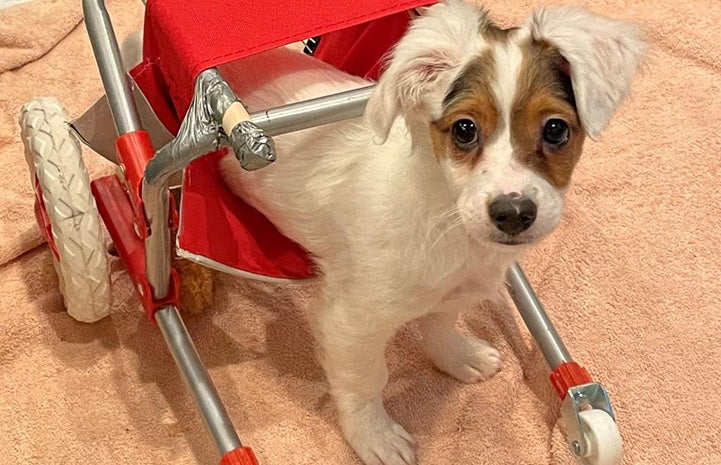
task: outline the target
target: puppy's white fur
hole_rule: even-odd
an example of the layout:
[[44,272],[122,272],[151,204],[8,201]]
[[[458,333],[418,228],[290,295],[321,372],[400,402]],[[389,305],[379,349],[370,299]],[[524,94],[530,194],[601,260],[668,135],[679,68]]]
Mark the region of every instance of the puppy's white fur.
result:
[[[366,464],[415,464],[414,442],[410,435],[387,415],[380,397],[388,375],[384,357],[387,341],[407,321],[421,317],[422,347],[439,369],[467,383],[493,376],[500,366],[500,354],[482,340],[460,334],[455,327],[458,312],[474,307],[480,300],[496,298],[508,267],[525,248],[494,243],[487,211],[490,196],[505,192],[533,192],[540,217],[528,233],[529,245],[552,231],[560,217],[563,191],[553,187],[542,176],[514,161],[508,120],[521,63],[520,45],[531,37],[555,43],[571,64],[581,120],[589,135],[597,135],[628,91],[642,48],[633,28],[574,9],[547,10],[534,14],[503,47],[494,50],[498,71],[493,89],[501,109],[498,134],[484,150],[484,161],[472,169],[462,169],[433,155],[428,124],[441,115],[443,98],[464,66],[490,46],[478,30],[487,19],[484,10],[455,0],[429,7],[398,44],[362,119],[324,126],[276,138],[278,162],[257,172],[243,172],[232,155],[222,161],[224,176],[231,189],[266,215],[284,234],[302,245],[315,256],[323,276],[314,325],[322,363],[338,408],[340,424],[349,443]],[[226,66],[223,73],[253,110],[357,87],[366,83],[286,48],[252,57],[249,62]],[[615,72],[612,76],[599,68],[603,64]]]

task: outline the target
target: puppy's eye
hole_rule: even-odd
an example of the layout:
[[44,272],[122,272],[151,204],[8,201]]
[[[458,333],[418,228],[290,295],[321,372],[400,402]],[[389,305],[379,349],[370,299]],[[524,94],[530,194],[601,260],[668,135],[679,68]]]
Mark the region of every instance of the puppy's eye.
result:
[[570,134],[569,128],[566,122],[560,119],[549,119],[544,126],[542,137],[543,136],[544,141],[550,144],[559,146],[564,144],[568,141]]
[[453,124],[452,129],[452,138],[455,145],[461,149],[467,150],[478,141],[478,131],[474,122],[469,119],[460,119]]

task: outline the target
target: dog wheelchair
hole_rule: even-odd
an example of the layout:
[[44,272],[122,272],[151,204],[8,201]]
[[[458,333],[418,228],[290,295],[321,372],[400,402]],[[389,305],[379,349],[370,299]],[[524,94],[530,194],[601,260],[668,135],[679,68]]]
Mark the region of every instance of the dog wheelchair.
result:
[[[94,322],[108,315],[111,304],[109,261],[101,225],[102,221],[137,291],[148,318],[158,326],[218,450],[221,465],[258,463],[250,447],[243,446],[178,312],[179,276],[173,268],[173,256],[236,275],[276,282],[312,278],[313,263],[301,247],[284,237],[265,217],[231,193],[220,178],[218,162],[230,147],[245,170],[261,169],[276,159],[272,136],[361,116],[373,85],[274,108],[248,110],[223,77],[221,65],[305,39],[306,52],[346,72],[373,80],[380,74],[382,58],[403,33],[417,8],[434,2],[426,0],[359,0],[343,3],[265,1],[233,13],[233,3],[214,0],[187,3],[176,0],[147,0],[142,62],[126,74],[119,49],[103,0],[83,0],[85,21],[106,94],[86,114],[71,122],[61,104],[53,98],[37,98],[24,105],[19,121],[35,194],[36,220],[50,248],[68,314],[79,321]],[[622,461],[622,443],[608,395],[570,356],[520,267],[515,264],[508,272],[508,291],[551,368],[551,381],[562,402],[561,412],[571,453],[586,465],[616,465]],[[79,139],[119,167],[116,173],[91,181],[81,158]]]

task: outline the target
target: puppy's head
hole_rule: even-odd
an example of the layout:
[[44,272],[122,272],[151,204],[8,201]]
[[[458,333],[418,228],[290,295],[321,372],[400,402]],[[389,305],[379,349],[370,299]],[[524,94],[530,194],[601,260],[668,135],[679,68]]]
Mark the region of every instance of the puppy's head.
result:
[[520,28],[501,30],[492,23],[483,9],[455,0],[450,0],[427,8],[393,50],[388,66],[368,104],[366,112],[369,123],[381,141],[386,139],[396,118],[402,115],[415,145],[429,148],[446,180],[466,229],[474,239],[487,243],[512,245],[529,244],[540,240],[553,230],[560,220],[564,194],[581,153],[585,137],[597,138],[627,94],[645,49],[635,26],[593,15],[579,8],[567,7],[535,11]]

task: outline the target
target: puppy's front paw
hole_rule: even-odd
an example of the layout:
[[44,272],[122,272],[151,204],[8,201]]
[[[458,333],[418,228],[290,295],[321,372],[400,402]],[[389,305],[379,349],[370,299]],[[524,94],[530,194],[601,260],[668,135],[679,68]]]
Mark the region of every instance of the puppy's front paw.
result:
[[438,369],[465,383],[472,383],[490,378],[501,368],[501,354],[485,341],[474,337],[458,335],[450,345],[444,348],[438,347],[429,354]]
[[366,465],[416,465],[415,453],[416,445],[411,435],[400,425],[392,420],[385,411],[374,415],[355,415],[343,422],[343,428],[347,441]]

